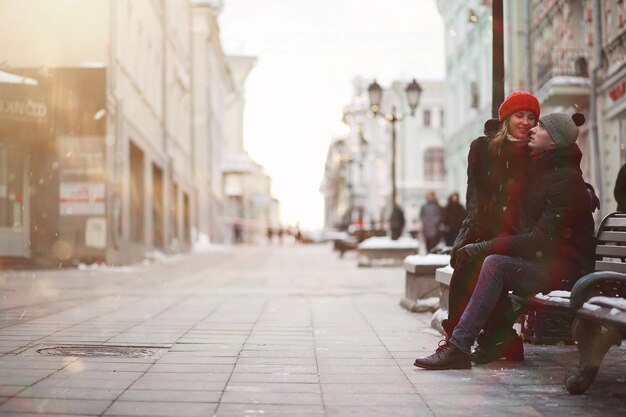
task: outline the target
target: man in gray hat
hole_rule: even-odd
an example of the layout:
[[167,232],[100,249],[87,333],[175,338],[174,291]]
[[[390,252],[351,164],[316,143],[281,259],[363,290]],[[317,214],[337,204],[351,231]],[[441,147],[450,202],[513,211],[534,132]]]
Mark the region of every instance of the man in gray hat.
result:
[[495,238],[489,241],[466,245],[457,252],[457,263],[478,255],[487,255],[483,263],[475,290],[459,322],[448,339],[432,355],[415,360],[414,366],[429,369],[471,369],[470,350],[476,338],[488,319],[503,291],[513,291],[519,294],[530,294],[558,289],[569,290],[580,277],[593,270],[595,249],[594,228],[590,198],[580,168],[582,153],[575,143],[579,133],[578,128],[585,121],[581,113],[572,116],[562,113],[552,113],[541,118],[538,125],[532,129],[528,146],[531,154],[531,164],[529,172],[529,187],[523,209],[528,219],[527,231],[519,235]]

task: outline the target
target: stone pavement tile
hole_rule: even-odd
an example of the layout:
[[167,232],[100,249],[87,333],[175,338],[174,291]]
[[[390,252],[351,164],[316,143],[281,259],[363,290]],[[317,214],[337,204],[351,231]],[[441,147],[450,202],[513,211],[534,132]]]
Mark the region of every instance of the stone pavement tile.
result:
[[62,399],[51,399],[47,398],[43,399],[35,398],[12,398],[0,406],[0,412],[11,412],[51,414],[58,414],[67,415],[74,414],[97,415],[101,414],[111,403],[109,400],[84,400]]
[[166,373],[180,372],[197,373],[230,373],[234,370],[234,365],[224,364],[168,364],[159,362],[150,368],[150,373],[157,373],[161,372]]
[[[327,406],[325,417],[410,417],[433,417],[435,416],[423,402],[421,405],[408,407],[399,407],[389,406],[381,407],[368,405],[352,406]],[[447,417],[444,413],[440,415]]]
[[44,370],[36,369],[30,369],[8,368],[3,368],[0,364],[0,383],[5,383],[14,377],[32,377],[43,378],[53,374],[58,371],[43,369]]
[[35,386],[40,387],[52,387],[75,388],[86,388],[109,389],[126,389],[132,382],[127,380],[92,379],[62,378],[48,378],[37,383]]
[[229,382],[245,383],[250,382],[265,382],[272,383],[270,382],[283,383],[319,383],[319,378],[317,374],[273,374],[251,373],[234,373]]
[[316,358],[286,358],[278,357],[274,358],[242,357],[237,360],[237,366],[262,365],[293,365],[312,366],[316,366]]
[[99,362],[87,362],[80,359],[71,363],[64,369],[70,371],[76,372],[87,371],[101,371],[124,372],[144,372],[153,365],[149,363],[121,363]]
[[284,358],[313,358],[317,355],[314,349],[305,349],[279,350],[273,351],[253,349],[245,349],[241,351],[239,357],[265,357],[269,358],[273,357]]
[[14,385],[29,386],[41,380],[43,378],[36,376],[12,376],[9,378],[1,378],[0,383],[7,385]]
[[234,365],[237,361],[237,356],[231,356],[224,357],[216,356],[207,356],[175,355],[177,356],[167,355],[159,359],[157,363],[163,365],[167,364],[178,365],[186,364],[191,365]]
[[196,382],[227,382],[231,373],[201,373],[179,372],[174,372],[166,373],[158,372],[154,373],[148,370],[136,383],[152,381],[175,382],[179,381]]
[[323,384],[378,384],[382,383],[395,384],[402,384],[407,382],[406,376],[401,374],[397,375],[387,375],[365,374],[322,374],[319,381]]
[[66,378],[79,379],[93,379],[116,380],[122,380],[132,382],[141,376],[143,372],[110,371],[104,370],[79,370],[75,368],[71,370],[64,369],[55,373],[55,374],[49,377],[52,379],[62,379]]
[[[429,402],[432,413],[436,416],[451,417],[484,417],[488,416],[527,417],[545,417],[530,405],[517,406],[507,405],[467,406],[431,406]],[[559,417],[570,416],[572,415],[564,413],[565,414],[558,414]],[[585,416],[589,417],[589,413]]]
[[490,393],[467,393],[459,394],[455,393],[451,396],[451,392],[446,391],[442,391],[437,393],[433,392],[424,392],[420,393],[421,397],[426,401],[431,408],[457,408],[487,407],[491,408],[498,407],[524,407],[529,403],[515,394],[507,393],[509,394],[502,393],[498,395],[494,395]]
[[0,386],[0,396],[5,397],[14,395],[19,392],[26,388],[27,388],[27,386],[19,385],[4,385],[8,381],[0,381],[3,385],[1,385]]
[[242,365],[238,363],[234,370],[235,373],[272,373],[276,374],[280,373],[297,374],[318,374],[318,370],[316,365],[266,365],[262,364]]
[[[2,412],[0,409],[0,417],[42,417],[43,415],[44,414],[36,413],[21,413],[12,411],[6,412]],[[64,414],[61,416],[66,417],[88,417],[87,415],[69,414]],[[88,416],[91,417],[93,416]]]
[[332,358],[320,357],[318,360],[319,366],[369,366],[373,367],[386,366],[397,366],[396,361],[391,358],[366,358],[368,359],[360,358]]
[[238,417],[257,416],[280,417],[325,417],[326,415],[323,406],[309,405],[305,406],[299,405],[269,405],[247,404],[220,404],[216,412],[214,417]]
[[53,398],[60,399],[103,400],[114,400],[119,394],[123,392],[123,389],[103,389],[93,388],[89,389],[85,388],[47,387],[36,385],[24,390],[16,395],[16,397],[27,398]]
[[218,342],[218,343],[195,344],[185,343],[174,343],[170,349],[170,352],[192,352],[196,351],[203,352],[213,352],[217,351],[224,352],[230,352],[234,351],[238,352],[241,348],[241,344],[227,344]]
[[140,390],[133,389],[125,391],[120,397],[118,401],[142,401],[181,402],[204,402],[217,403],[222,394],[222,391],[211,391],[167,390]]
[[371,394],[369,393],[378,394],[415,394],[417,391],[415,387],[407,382],[402,384],[378,384],[374,383],[370,384],[323,384],[321,387],[324,394]]
[[362,359],[369,358],[376,359],[391,358],[391,354],[387,350],[365,351],[357,351],[349,349],[339,349],[317,348],[316,351],[318,357],[323,358],[350,358],[357,357]]
[[203,417],[212,416],[216,408],[217,404],[213,403],[200,403],[170,402],[155,402],[117,401],[103,414],[106,416],[139,416],[162,417]]
[[395,375],[393,374],[401,375],[402,373],[401,369],[397,365],[387,366],[367,366],[355,365],[351,366],[335,365],[320,365],[319,370],[320,374],[365,374],[388,375]]
[[420,393],[429,393],[438,394],[444,392],[454,392],[455,394],[480,395],[509,395],[510,393],[506,385],[495,383],[488,383],[484,382],[478,383],[462,381],[451,380],[447,383],[441,382],[428,382],[424,381],[417,383],[413,383],[414,389]]
[[234,382],[230,381],[224,390],[227,392],[250,392],[255,393],[259,392],[276,393],[321,393],[322,391],[321,386],[316,383],[282,383],[254,382],[242,383],[244,382]]
[[195,390],[202,391],[223,390],[226,384],[226,381],[197,381],[179,380],[171,381],[164,378],[162,373],[158,379],[141,379],[133,384],[129,389],[150,390]]
[[23,356],[18,358],[5,356],[0,358],[0,367],[4,369],[10,368],[23,369],[28,369],[57,370],[62,368],[72,361],[70,360],[59,360],[58,358],[50,359],[35,358]]
[[264,404],[287,405],[317,405],[322,406],[322,397],[320,393],[292,393],[254,392],[225,392],[220,402],[222,404],[228,403],[251,404]]
[[328,406],[352,406],[375,407],[419,407],[424,405],[424,400],[416,393],[409,394],[369,393],[328,393],[324,390],[324,403]]
[[626,406],[622,405],[621,407],[615,407],[599,410],[587,405],[575,407],[549,406],[537,406],[533,405],[537,413],[543,417],[561,417],[565,416],[570,417],[587,417],[591,416],[614,417],[623,417],[626,413]]

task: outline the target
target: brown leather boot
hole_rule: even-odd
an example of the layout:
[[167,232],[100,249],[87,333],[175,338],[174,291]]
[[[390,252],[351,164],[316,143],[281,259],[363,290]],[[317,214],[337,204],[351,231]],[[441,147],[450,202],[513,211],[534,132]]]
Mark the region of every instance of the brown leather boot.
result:
[[414,365],[421,368],[432,370],[465,369],[471,369],[471,363],[470,356],[459,349],[448,341],[444,340],[433,354],[426,357],[418,358],[415,360]]

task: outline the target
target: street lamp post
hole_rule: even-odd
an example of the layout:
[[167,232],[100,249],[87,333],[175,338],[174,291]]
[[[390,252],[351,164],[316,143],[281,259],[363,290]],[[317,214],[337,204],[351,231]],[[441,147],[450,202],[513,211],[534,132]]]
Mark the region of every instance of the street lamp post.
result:
[[[368,91],[371,110],[375,117],[379,112],[383,115],[385,119],[391,123],[392,130],[391,135],[391,182],[392,186],[391,203],[392,213],[397,202],[396,199],[396,131],[395,123],[403,119],[403,115],[396,112],[396,107],[392,105],[390,114],[383,114],[380,109],[383,93],[381,86],[374,80],[372,84],[368,87]],[[422,89],[414,78],[407,86],[405,90],[412,117],[419,103]]]

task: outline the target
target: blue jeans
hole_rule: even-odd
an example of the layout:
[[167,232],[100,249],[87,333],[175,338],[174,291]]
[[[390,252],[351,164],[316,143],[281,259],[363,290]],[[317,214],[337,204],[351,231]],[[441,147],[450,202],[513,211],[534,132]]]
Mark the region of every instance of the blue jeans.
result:
[[548,289],[549,285],[549,270],[547,266],[524,259],[516,257],[500,255],[490,255],[484,260],[476,286],[468,304],[452,334],[450,342],[465,353],[470,353],[473,344],[480,331],[484,327],[494,308],[503,290],[512,291],[520,295],[531,294]]

